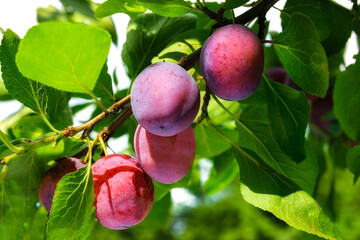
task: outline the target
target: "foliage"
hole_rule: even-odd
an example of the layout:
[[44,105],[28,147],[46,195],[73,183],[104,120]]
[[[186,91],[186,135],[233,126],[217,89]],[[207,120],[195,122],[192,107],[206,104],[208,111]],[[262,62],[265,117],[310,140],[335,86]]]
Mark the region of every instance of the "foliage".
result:
[[[0,238],[5,239],[236,239],[350,239],[360,239],[359,201],[360,149],[358,143],[360,139],[360,55],[355,56],[355,63],[344,68],[344,48],[353,30],[359,37],[360,32],[357,1],[353,1],[353,9],[347,9],[330,0],[287,0],[280,18],[283,29],[280,33],[267,33],[266,13],[278,0],[261,0],[255,5],[245,0],[239,1],[227,0],[216,4],[203,1],[165,0],[107,0],[100,4],[87,0],[62,0],[63,10],[52,7],[38,9],[38,25],[32,27],[22,40],[10,29],[4,30],[0,48],[1,77],[0,82],[0,101],[14,100],[24,104],[24,109],[0,123]],[[196,157],[192,170],[181,180],[172,184],[164,184],[154,181],[155,202],[150,213],[143,222],[127,230],[117,231],[106,229],[97,222],[94,213],[94,199],[91,164],[106,153],[106,143],[111,137],[128,136],[127,154],[135,155],[132,141],[137,124],[131,112],[129,93],[136,76],[150,64],[162,61],[174,62],[185,68],[195,79],[200,89],[202,107],[193,123],[196,142]],[[264,42],[265,66],[263,77],[257,91],[247,99],[232,102],[220,100],[208,91],[199,66],[199,54],[204,43],[213,31],[222,26],[233,22],[250,26]],[[57,160],[66,156],[75,156],[89,163],[86,167],[65,176],[58,184],[51,213],[47,215],[37,196],[39,185],[45,173]],[[118,13],[126,14],[130,17],[121,56],[129,81],[129,88],[118,90],[118,80],[108,72],[107,59],[111,42],[117,44],[116,30],[111,16]],[[183,188],[195,198],[193,206],[177,206],[174,188]],[[265,74],[266,70],[280,66],[288,73],[291,83],[280,83]],[[75,114],[90,105],[95,107],[87,123],[72,127]],[[71,98],[87,99],[86,103],[68,104]],[[204,162],[211,166],[204,179]],[[234,11],[249,8],[245,13],[235,16]]]

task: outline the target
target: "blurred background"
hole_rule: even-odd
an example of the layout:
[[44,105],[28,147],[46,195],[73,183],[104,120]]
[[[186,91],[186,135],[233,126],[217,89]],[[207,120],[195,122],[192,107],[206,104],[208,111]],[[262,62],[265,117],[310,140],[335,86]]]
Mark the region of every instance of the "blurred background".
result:
[[[107,229],[97,223],[92,239],[169,239],[195,240],[202,239],[210,240],[255,239],[321,239],[297,230],[289,226],[269,213],[264,212],[252,206],[244,201],[240,193],[238,171],[229,171],[228,177],[223,180],[225,188],[220,183],[213,184],[218,188],[206,193],[203,190],[205,184],[209,188],[208,176],[214,173],[214,165],[221,165],[221,155],[212,162],[202,158],[193,171],[197,172],[198,178],[190,189],[174,188],[159,201],[155,203],[148,217],[140,224],[127,230],[115,231]],[[337,206],[331,214],[339,219],[338,224],[340,229],[348,239],[357,239],[360,234],[360,219],[357,214],[360,210],[360,190],[359,183],[352,188],[352,175],[346,170],[334,169],[337,181],[333,190],[336,195],[336,203],[330,203]],[[43,14],[64,9],[63,4],[57,0],[0,0],[0,27],[4,30],[10,28],[22,38],[30,27],[37,24],[39,12]],[[117,77],[119,83],[113,88],[116,92],[129,86],[130,82],[123,67],[121,57],[121,49],[126,37],[126,30],[129,18],[126,14],[115,14],[112,18],[115,26],[117,38],[117,44],[112,44],[108,60],[109,74]],[[11,100],[4,102],[0,102],[0,129],[2,120],[19,111],[22,107],[19,102]],[[342,68],[354,63],[353,56],[359,50],[354,32],[347,45],[345,52],[345,63]],[[269,31],[281,32],[279,11],[273,8],[269,12],[266,19],[270,20]],[[109,145],[113,151],[118,153],[127,148],[128,140],[126,136],[116,139],[110,139]],[[88,120],[95,108],[91,106],[79,112],[75,115],[74,126]],[[338,3],[350,9],[352,4],[350,0],[337,0]],[[86,100],[74,98],[70,100],[70,105],[75,105],[82,101],[86,103]],[[280,9],[285,5],[285,0],[280,0],[275,6]],[[40,218],[47,218],[45,209],[36,216]],[[240,8],[235,14],[236,16],[248,8]],[[37,226],[39,230],[39,240],[42,233],[43,226]],[[322,184],[326,186],[330,180],[324,178]],[[65,9],[71,12],[73,9]],[[100,3],[104,1],[93,1]]]

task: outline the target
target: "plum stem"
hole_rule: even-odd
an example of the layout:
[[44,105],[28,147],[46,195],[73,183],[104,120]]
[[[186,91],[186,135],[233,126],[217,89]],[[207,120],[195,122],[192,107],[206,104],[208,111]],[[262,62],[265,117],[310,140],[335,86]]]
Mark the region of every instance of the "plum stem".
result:
[[16,153],[20,153],[24,152],[24,148],[22,147],[18,147],[12,144],[1,130],[0,131],[0,139],[5,145],[7,147],[13,152]]
[[209,104],[211,92],[211,91],[206,85],[206,92],[203,98],[204,101],[203,102],[202,109],[201,107],[202,112],[198,119],[198,123],[199,123],[203,120],[207,118],[209,118],[208,112],[207,109]]
[[98,138],[100,142],[103,153],[104,151],[105,156],[109,155],[108,154],[105,142],[104,141],[102,136],[98,136],[100,137]]

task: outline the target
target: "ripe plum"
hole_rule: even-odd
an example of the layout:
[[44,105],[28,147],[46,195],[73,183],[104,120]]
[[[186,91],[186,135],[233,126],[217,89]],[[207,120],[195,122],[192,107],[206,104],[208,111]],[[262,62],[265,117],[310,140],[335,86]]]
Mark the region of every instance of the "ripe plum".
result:
[[99,159],[92,167],[94,183],[95,201],[96,216],[100,223],[106,227],[112,229],[125,229],[142,221],[148,214],[152,206],[154,198],[154,187],[151,179],[141,168],[136,159],[128,155],[122,154],[112,154]]
[[248,97],[255,92],[260,82],[262,75],[264,63],[264,51],[260,40],[250,29],[242,25],[236,24],[232,24],[221,28],[211,35],[205,43],[201,52],[200,63],[203,76],[208,86],[213,93],[220,98],[226,100],[240,100]]
[[68,173],[77,171],[80,168],[86,165],[80,160],[76,158],[70,158],[61,159],[56,165],[48,170],[40,185],[39,192],[39,197],[40,201],[49,213],[51,208],[53,198],[56,188],[57,184],[61,179],[64,176]]
[[157,136],[149,132],[139,125],[137,126],[134,138],[134,145],[137,158],[141,166],[148,175],[155,180],[164,183],[172,183],[177,181],[184,177],[191,168],[195,157],[195,136],[193,128],[190,126],[176,135],[168,137]]
[[176,64],[168,62],[160,62],[151,65],[141,72],[136,79],[132,87],[131,94],[131,103],[134,116],[140,125],[150,132],[160,136],[172,136],[180,132],[189,126],[196,116],[199,109],[200,101],[200,96],[199,89],[196,82],[186,70]]

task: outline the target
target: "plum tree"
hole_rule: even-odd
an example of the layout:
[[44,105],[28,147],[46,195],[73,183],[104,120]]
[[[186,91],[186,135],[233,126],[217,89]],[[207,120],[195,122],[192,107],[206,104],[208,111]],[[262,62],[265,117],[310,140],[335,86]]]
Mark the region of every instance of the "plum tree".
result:
[[172,183],[177,181],[184,177],[191,168],[195,157],[195,136],[193,128],[190,126],[176,135],[167,137],[158,136],[151,133],[139,125],[137,126],[134,138],[134,146],[138,161],[146,173],[155,180],[164,183]]
[[132,87],[131,94],[131,103],[134,116],[140,125],[150,132],[160,136],[173,136],[189,126],[196,116],[199,109],[200,101],[200,93],[196,81],[183,68],[176,64],[168,62],[160,62],[151,65],[143,70],[137,77]]
[[253,32],[245,26],[237,24],[232,24],[221,28],[209,37],[205,43],[201,52],[200,63],[203,76],[210,90],[218,97],[225,100],[240,100],[248,97],[255,92],[261,80],[264,63],[264,52],[261,42]]
[[66,158],[59,160],[57,164],[48,170],[40,185],[39,192],[39,199],[47,211],[50,212],[51,207],[53,198],[56,188],[57,184],[61,179],[64,176],[68,173],[77,171],[80,168],[85,166],[85,162],[84,164],[80,159],[69,157],[71,158]]
[[112,154],[99,159],[92,167],[94,183],[96,217],[103,226],[112,229],[125,229],[142,221],[148,214],[152,206],[154,199],[154,187],[151,179],[141,168],[136,159],[128,155],[122,154]]

